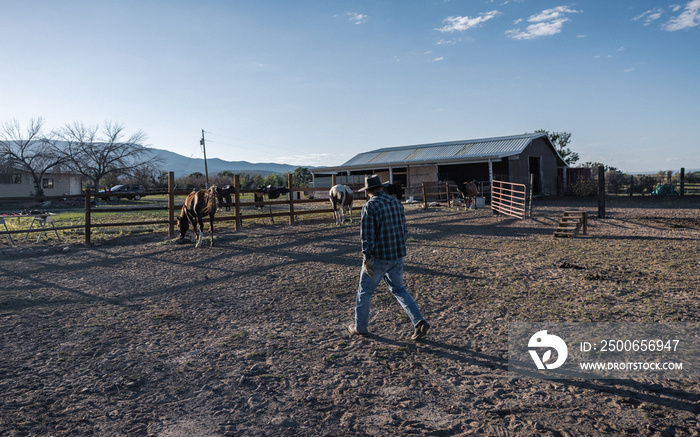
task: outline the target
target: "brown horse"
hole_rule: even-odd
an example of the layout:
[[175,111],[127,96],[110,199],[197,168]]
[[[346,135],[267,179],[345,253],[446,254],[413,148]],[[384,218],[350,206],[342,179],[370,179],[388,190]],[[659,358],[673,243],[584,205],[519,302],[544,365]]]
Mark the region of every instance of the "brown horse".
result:
[[223,201],[220,188],[213,186],[206,190],[194,191],[188,195],[182,208],[181,214],[178,218],[178,225],[180,229],[180,238],[183,239],[191,223],[195,235],[196,241],[195,248],[199,247],[202,241],[203,235],[203,216],[208,215],[210,224],[210,236],[211,240],[210,245],[213,246],[214,241],[213,236],[214,222],[214,218],[217,208],[217,198],[221,204]]
[[465,182],[462,184],[458,185],[458,189],[462,195],[465,203],[465,210],[468,210],[470,207],[473,200],[474,205],[474,209],[477,209],[476,199],[478,192],[478,188],[474,180],[470,182]]

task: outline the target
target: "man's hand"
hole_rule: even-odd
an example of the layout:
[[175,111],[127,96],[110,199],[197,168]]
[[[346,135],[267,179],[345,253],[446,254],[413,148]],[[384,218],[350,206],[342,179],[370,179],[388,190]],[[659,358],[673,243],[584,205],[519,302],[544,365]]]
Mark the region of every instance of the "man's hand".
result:
[[375,276],[374,275],[374,269],[373,264],[371,260],[365,259],[363,262],[363,266],[367,274],[371,277]]

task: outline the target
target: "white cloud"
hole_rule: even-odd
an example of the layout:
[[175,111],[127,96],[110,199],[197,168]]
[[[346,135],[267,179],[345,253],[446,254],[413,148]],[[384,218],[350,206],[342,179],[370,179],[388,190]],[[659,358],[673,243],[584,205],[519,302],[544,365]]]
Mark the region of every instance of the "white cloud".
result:
[[[565,22],[569,21],[567,15],[582,12],[570,8],[566,6],[560,6],[556,8],[544,10],[538,14],[530,16],[526,22],[533,23],[523,30],[519,28],[506,31],[506,34],[513,39],[532,39],[544,36],[550,36],[560,33]],[[515,20],[516,24],[524,20]]]
[[561,19],[565,14],[570,13],[575,13],[580,12],[572,9],[565,6],[560,6],[555,8],[542,11],[540,14],[531,16],[528,20],[530,22],[555,21]]
[[460,32],[476,27],[489,20],[497,16],[499,12],[494,10],[471,18],[466,16],[449,17],[442,21],[449,24],[441,28],[435,29],[443,33]]
[[656,8],[647,11],[631,19],[634,21],[644,20],[644,25],[647,26],[656,20],[660,18],[663,14],[663,10],[660,8]]
[[[700,0],[692,0],[687,3],[682,13],[679,15],[672,18],[664,25],[664,29],[668,31],[674,31],[692,28],[700,25]],[[676,11],[680,9],[675,9]]]
[[434,57],[431,61],[431,62],[435,63],[433,62],[438,62],[444,60],[444,57],[437,57],[435,59]]
[[349,21],[355,24],[362,24],[368,21],[369,16],[365,14],[362,14],[353,12],[349,12],[346,14],[349,18]]

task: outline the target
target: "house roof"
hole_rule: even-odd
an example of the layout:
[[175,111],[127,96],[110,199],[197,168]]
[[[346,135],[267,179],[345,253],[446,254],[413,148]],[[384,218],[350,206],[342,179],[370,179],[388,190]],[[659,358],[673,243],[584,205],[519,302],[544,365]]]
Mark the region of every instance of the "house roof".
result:
[[437,143],[386,148],[360,153],[340,166],[316,168],[311,171],[317,173],[331,172],[343,170],[380,168],[399,164],[406,165],[414,165],[428,163],[443,163],[458,162],[463,163],[488,161],[489,159],[496,160],[521,154],[533,140],[541,137],[545,139],[559,159],[561,163],[565,163],[549,139],[546,133],[536,133],[511,136]]

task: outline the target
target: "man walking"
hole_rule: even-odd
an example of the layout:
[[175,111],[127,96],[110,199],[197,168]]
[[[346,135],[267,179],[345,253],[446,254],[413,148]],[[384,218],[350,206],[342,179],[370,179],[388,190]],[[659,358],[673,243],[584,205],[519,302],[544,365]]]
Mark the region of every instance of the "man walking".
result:
[[384,187],[389,184],[382,184],[378,175],[365,177],[365,187],[359,191],[366,191],[370,198],[363,207],[361,218],[361,236],[363,259],[363,265],[356,300],[355,323],[347,328],[353,335],[367,335],[372,294],[382,280],[386,283],[390,290],[409,317],[414,327],[413,340],[418,340],[426,335],[431,326],[424,319],[415,301],[403,285],[404,258],[406,254],[405,242],[407,230],[403,206],[395,197],[384,192]]

